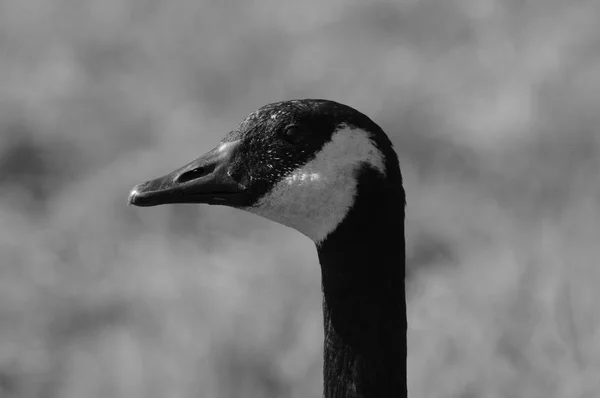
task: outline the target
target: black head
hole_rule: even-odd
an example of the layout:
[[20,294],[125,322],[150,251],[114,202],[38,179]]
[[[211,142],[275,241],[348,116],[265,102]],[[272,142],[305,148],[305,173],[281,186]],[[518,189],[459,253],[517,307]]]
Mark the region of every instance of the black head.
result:
[[364,167],[375,169],[383,179],[391,172],[390,177],[400,178],[397,157],[387,136],[376,124],[363,114],[348,106],[327,100],[304,99],[274,103],[262,107],[251,114],[234,130],[227,134],[218,146],[204,155],[167,175],[141,184],[133,188],[129,197],[129,203],[138,206],[150,206],[172,203],[204,203],[225,205],[244,209],[297,229],[317,241],[330,232],[352,205],[356,192],[358,171]]

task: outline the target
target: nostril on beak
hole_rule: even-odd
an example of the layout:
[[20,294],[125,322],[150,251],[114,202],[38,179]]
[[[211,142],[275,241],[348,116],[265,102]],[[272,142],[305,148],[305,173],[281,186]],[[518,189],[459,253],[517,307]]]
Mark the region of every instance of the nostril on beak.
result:
[[210,165],[202,167],[198,167],[191,170],[185,172],[176,177],[174,181],[177,183],[183,183],[203,177],[211,173],[215,169],[216,165],[212,164],[214,165]]

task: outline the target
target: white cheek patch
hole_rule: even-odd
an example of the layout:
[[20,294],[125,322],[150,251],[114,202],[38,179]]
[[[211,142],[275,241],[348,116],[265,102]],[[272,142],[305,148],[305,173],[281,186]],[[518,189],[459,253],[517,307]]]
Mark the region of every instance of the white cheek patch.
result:
[[246,210],[295,229],[307,236],[317,243],[323,241],[345,217],[354,202],[357,187],[356,170],[361,163],[367,163],[385,175],[383,155],[375,146],[369,138],[369,134],[364,130],[342,126],[333,135],[331,141],[324,145],[313,160],[295,170],[280,181],[254,206]]

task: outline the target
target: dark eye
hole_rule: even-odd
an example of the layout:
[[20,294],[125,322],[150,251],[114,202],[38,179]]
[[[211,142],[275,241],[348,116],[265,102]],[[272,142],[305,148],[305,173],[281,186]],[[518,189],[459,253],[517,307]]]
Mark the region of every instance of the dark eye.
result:
[[295,144],[299,143],[305,138],[306,134],[305,129],[300,126],[296,125],[291,125],[286,127],[283,135],[283,139],[290,143]]

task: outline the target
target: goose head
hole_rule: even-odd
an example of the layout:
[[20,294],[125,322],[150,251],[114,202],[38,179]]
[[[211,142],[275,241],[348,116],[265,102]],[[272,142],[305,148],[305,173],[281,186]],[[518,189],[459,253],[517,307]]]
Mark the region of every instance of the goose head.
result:
[[168,174],[135,186],[129,196],[129,203],[136,206],[152,206],[173,203],[199,203],[228,206],[245,210],[295,229],[307,236],[318,244],[334,231],[352,207],[358,195],[361,175],[369,173],[369,181],[379,180],[384,184],[388,181],[401,186],[397,157],[387,136],[373,121],[353,108],[332,101],[307,99],[279,102],[264,106],[249,115],[237,128],[226,135],[216,147],[198,158]]

